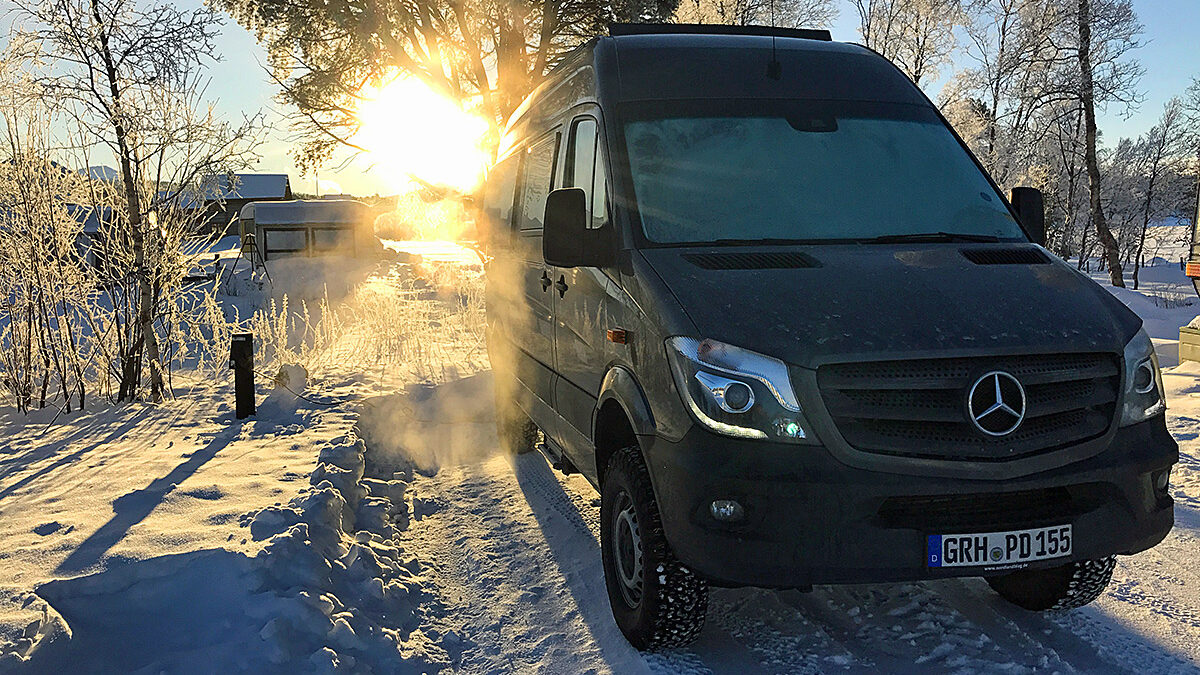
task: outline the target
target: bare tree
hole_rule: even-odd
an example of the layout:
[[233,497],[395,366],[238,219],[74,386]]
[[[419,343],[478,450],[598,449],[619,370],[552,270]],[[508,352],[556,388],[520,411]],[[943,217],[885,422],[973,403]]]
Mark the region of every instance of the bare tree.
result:
[[116,275],[107,284],[116,306],[129,307],[115,355],[120,364],[118,400],[132,400],[138,393],[145,365],[148,369],[150,398],[157,401],[165,395],[163,350],[155,323],[162,318],[164,291],[178,286],[181,276],[178,240],[197,225],[194,218],[184,216],[181,200],[204,191],[201,183],[216,174],[244,166],[253,156],[253,119],[235,127],[219,122],[203,104],[205,82],[200,74],[204,62],[212,58],[220,17],[211,9],[182,10],[168,4],[141,3],[136,0],[48,0],[35,4],[18,3],[19,18],[30,24],[26,33],[43,44],[52,63],[39,84],[67,102],[85,151],[97,143],[119,165],[119,234],[109,239],[109,245],[129,251],[122,267],[120,251],[109,252],[107,269]]
[[[1078,252],[1080,270],[1087,260],[1087,238],[1090,224],[1086,219],[1087,209],[1082,197],[1082,189],[1085,170],[1083,157],[1082,112],[1074,101],[1060,105],[1063,113],[1050,115],[1053,120],[1047,155],[1048,162],[1058,179],[1053,202],[1056,214],[1060,216],[1061,227],[1058,239],[1061,252],[1069,257],[1075,231],[1080,233]],[[1083,222],[1079,222],[1081,213],[1085,215]]]
[[935,77],[940,68],[947,63],[956,43],[954,31],[965,20],[961,0],[853,0],[860,20],[860,31],[864,44],[892,61],[919,86],[924,79]]
[[1145,182],[1142,198],[1143,208],[1132,277],[1134,290],[1138,289],[1140,268],[1144,263],[1144,258],[1147,230],[1153,218],[1163,215],[1160,209],[1161,195],[1156,194],[1156,188],[1162,189],[1163,176],[1178,168],[1174,164],[1187,156],[1189,150],[1190,132],[1180,99],[1172,98],[1164,107],[1163,113],[1158,122],[1139,143],[1144,157],[1143,173]]
[[1182,109],[1191,130],[1190,137],[1196,159],[1195,171],[1200,174],[1200,76],[1196,76],[1185,92],[1181,100]]
[[828,28],[839,13],[833,0],[681,0],[673,18],[676,22],[687,23],[740,25],[768,25],[798,28]]
[[1136,85],[1144,71],[1136,61],[1125,58],[1129,50],[1140,46],[1138,39],[1142,30],[1129,0],[1071,0],[1074,4],[1068,8],[1074,9],[1074,30],[1067,34],[1073,44],[1065,49],[1074,54],[1078,67],[1078,99],[1083,112],[1085,165],[1088,176],[1090,201],[1090,216],[1114,286],[1125,287],[1118,245],[1106,221],[1101,195],[1102,183],[1097,151],[1096,109],[1111,102],[1119,102],[1133,106],[1139,99]]

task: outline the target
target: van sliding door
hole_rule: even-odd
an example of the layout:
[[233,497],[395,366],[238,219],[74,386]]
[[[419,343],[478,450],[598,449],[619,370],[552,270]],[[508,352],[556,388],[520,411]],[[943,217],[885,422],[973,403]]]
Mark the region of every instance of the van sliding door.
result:
[[520,269],[519,275],[524,303],[523,314],[512,327],[518,379],[544,406],[553,407],[554,327],[553,320],[557,295],[552,286],[549,267],[544,263],[542,252],[543,221],[547,196],[554,187],[554,171],[558,150],[559,133],[555,131],[532,143],[524,152],[519,183],[515,239],[515,260]]

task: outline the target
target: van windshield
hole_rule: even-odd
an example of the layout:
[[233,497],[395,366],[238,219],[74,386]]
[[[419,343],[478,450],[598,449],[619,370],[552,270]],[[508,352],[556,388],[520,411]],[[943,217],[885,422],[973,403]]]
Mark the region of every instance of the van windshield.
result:
[[903,103],[760,101],[644,102],[623,107],[623,129],[637,208],[646,238],[656,243],[866,240],[941,234],[997,240],[1026,240],[995,189],[931,108]]

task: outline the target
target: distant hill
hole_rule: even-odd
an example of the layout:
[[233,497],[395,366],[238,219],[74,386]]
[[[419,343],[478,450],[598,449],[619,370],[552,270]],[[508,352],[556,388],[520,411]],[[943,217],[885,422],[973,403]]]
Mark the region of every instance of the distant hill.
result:
[[96,166],[92,166],[79,170],[79,173],[88,176],[90,179],[105,182],[117,182],[120,178],[120,174],[118,170],[107,166],[100,165]]

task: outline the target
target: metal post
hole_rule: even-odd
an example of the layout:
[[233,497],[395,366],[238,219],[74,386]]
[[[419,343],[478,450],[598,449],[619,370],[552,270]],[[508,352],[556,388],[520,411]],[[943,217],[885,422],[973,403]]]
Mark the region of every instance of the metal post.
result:
[[230,367],[235,373],[235,402],[237,419],[242,419],[255,414],[253,339],[252,332],[234,333],[231,338]]

